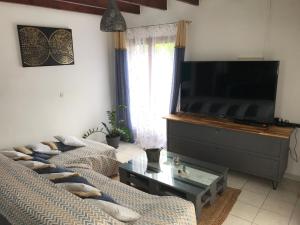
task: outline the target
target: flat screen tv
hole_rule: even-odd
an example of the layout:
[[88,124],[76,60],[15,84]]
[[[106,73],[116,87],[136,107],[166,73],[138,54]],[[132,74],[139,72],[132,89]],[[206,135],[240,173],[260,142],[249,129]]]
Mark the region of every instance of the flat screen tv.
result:
[[274,119],[275,104],[278,78],[279,61],[202,61],[200,62],[183,62],[181,71],[180,110],[183,112],[223,118],[227,118],[239,121],[243,121],[268,124],[272,123]]

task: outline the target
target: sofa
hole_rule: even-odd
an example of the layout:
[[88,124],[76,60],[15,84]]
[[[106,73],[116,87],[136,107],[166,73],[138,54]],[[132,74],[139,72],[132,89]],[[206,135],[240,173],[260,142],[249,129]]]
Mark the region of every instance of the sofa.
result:
[[[111,179],[93,170],[88,163],[83,162],[77,165],[73,163],[72,170],[84,177],[97,188],[110,196],[121,205],[136,211],[142,216],[136,221],[127,223],[121,222],[109,215],[103,210],[56,185],[44,177],[32,170],[5,156],[0,153],[0,191],[0,213],[2,216],[2,221],[7,220],[10,225],[47,225],[68,224],[72,225],[81,224],[109,225],[120,224],[153,225],[196,225],[196,220],[194,207],[192,203],[176,197],[166,197],[154,196],[143,192]],[[4,222],[0,224],[6,225]]]
[[60,166],[69,166],[81,164],[88,164],[93,170],[106,176],[111,177],[118,173],[118,168],[120,164],[116,158],[117,150],[114,148],[106,144],[90,140],[84,139],[80,139],[86,146],[70,150],[62,153],[51,158],[49,161],[54,164]]

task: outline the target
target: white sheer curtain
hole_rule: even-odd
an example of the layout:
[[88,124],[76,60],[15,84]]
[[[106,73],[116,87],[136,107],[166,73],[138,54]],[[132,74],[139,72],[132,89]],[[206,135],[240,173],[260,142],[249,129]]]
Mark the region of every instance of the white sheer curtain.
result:
[[130,101],[130,107],[133,129],[137,144],[144,148],[162,147],[166,147],[166,122],[162,117],[167,115],[169,111],[171,90],[174,58],[174,51],[176,36],[176,24],[164,25],[140,28],[129,29],[127,32],[128,46],[129,89]]

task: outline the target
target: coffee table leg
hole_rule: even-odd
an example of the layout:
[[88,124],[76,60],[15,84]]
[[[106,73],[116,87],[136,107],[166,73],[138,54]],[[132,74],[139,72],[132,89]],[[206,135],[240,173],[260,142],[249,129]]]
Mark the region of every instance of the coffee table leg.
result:
[[160,194],[159,187],[158,183],[156,182],[151,181],[153,180],[149,180],[149,186],[148,191],[149,193],[154,195],[158,195]]
[[195,197],[194,195],[186,194],[186,200],[190,201],[194,204],[196,217],[198,223],[200,221],[201,213],[202,206],[203,206],[201,201],[201,197]]
[[125,184],[130,185],[129,178],[129,174],[127,172],[120,169],[119,171],[120,181],[121,182]]
[[211,206],[215,201],[217,197],[217,184],[216,182],[212,184],[211,183],[210,190],[210,197],[211,195],[209,202]]

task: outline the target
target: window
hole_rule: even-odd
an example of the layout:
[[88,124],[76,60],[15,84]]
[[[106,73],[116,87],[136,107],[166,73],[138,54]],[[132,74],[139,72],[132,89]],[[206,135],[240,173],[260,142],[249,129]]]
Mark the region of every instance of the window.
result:
[[145,148],[160,147],[165,147],[166,143],[166,121],[161,117],[168,115],[169,111],[173,70],[175,41],[176,29],[174,25],[168,25],[167,32],[157,32],[157,30],[141,28],[144,32],[137,32],[129,35],[128,56],[129,78],[129,84],[130,106],[132,124],[136,140],[138,144]]

